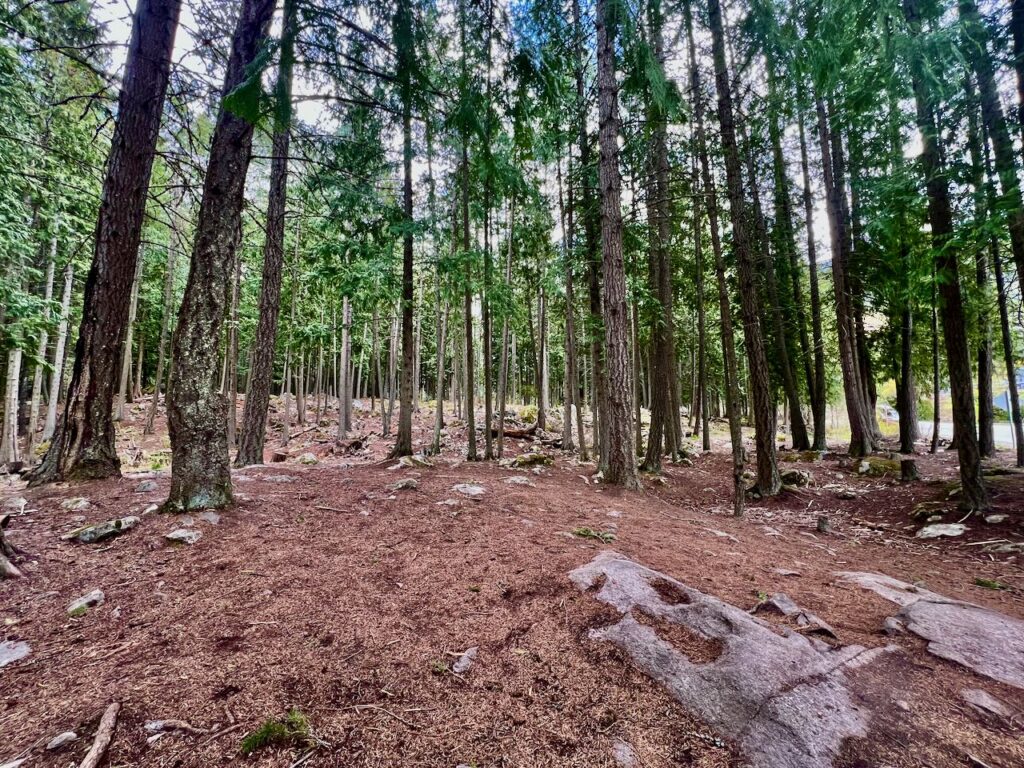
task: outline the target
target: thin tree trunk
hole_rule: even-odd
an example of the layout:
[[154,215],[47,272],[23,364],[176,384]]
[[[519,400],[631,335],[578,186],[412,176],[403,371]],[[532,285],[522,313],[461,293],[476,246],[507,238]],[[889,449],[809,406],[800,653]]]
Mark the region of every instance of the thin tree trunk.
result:
[[27,461],[31,463],[35,461],[35,450],[37,443],[37,432],[44,368],[49,336],[48,331],[48,324],[50,320],[49,306],[52,298],[57,245],[56,232],[51,237],[44,286],[44,299],[46,306],[44,312],[44,325],[39,338],[30,399],[28,427],[28,445],[26,453]]
[[19,462],[18,426],[18,414],[22,355],[22,351],[18,346],[9,351],[5,389],[3,429],[0,438],[0,465]]
[[707,209],[718,292],[721,345],[723,350],[726,409],[730,432],[733,467],[733,510],[736,517],[742,516],[745,498],[744,472],[745,464],[745,449],[743,443],[741,421],[741,407],[735,338],[719,230],[717,198],[711,175],[704,126],[704,105],[694,39],[692,12],[690,0],[685,0],[683,6],[688,42],[690,86],[694,105],[694,117],[702,183],[700,192],[705,196]]
[[758,489],[763,495],[774,495],[781,489],[781,483],[775,457],[775,419],[762,332],[751,240],[745,208],[742,173],[737,144],[728,71],[726,67],[724,26],[719,0],[709,0],[709,19],[712,35],[721,138],[725,159],[733,234],[733,243],[738,267],[745,343],[750,370],[754,405],[755,439],[757,447]]
[[74,265],[70,257],[64,271],[64,284],[61,305],[61,311],[49,387],[46,418],[41,440],[46,441],[52,438],[56,427],[57,409],[61,396],[65,366],[66,347],[69,328],[70,309],[73,285]]
[[399,0],[395,16],[396,39],[398,43],[398,69],[402,107],[403,165],[403,190],[402,199],[404,223],[402,240],[403,252],[401,311],[401,333],[402,355],[400,408],[397,438],[391,453],[393,457],[412,455],[412,425],[415,360],[413,320],[414,306],[414,274],[413,208],[412,173],[413,152],[412,145],[412,102],[413,96],[412,77],[415,61],[411,0]]
[[142,268],[140,255],[139,263],[135,267],[135,278],[131,289],[127,325],[127,334],[122,349],[122,355],[119,368],[120,372],[119,387],[116,399],[114,422],[122,421],[124,417],[124,407],[130,385],[129,381],[132,362],[132,348],[137,307],[138,295],[141,278]]
[[828,118],[824,102],[821,98],[816,98],[815,103],[817,113],[824,182],[831,237],[833,277],[839,344],[839,353],[845,399],[851,432],[849,452],[851,456],[862,456],[870,454],[874,448],[873,432],[866,410],[867,399],[861,392],[861,377],[857,360],[856,333],[850,291],[846,274],[849,261],[850,240],[847,228],[847,219],[843,213],[843,202],[845,198],[841,175],[835,173],[836,165],[832,149],[834,141],[828,125]]
[[344,296],[342,312],[342,335],[340,372],[338,377],[339,397],[339,407],[337,439],[339,441],[347,437],[348,432],[351,428],[352,391],[350,386],[349,371],[351,364],[351,304],[348,296]]
[[[285,220],[287,205],[287,182],[290,147],[291,97],[295,39],[298,23],[296,0],[284,0],[279,66],[274,91],[275,105],[270,184],[264,245],[258,320],[249,371],[248,392],[243,413],[241,434],[235,461],[236,466],[244,466],[263,462],[267,416],[274,370],[273,361],[277,337],[284,256]],[[286,402],[285,429],[286,435],[288,415]],[[296,228],[296,249],[298,245],[298,218]]]
[[814,434],[811,448],[819,451],[826,450],[826,388],[823,333],[822,328],[822,314],[817,266],[817,249],[814,228],[814,210],[810,182],[808,152],[802,112],[798,117],[798,125],[801,159],[802,181],[802,194],[805,217],[807,252],[809,267],[809,287],[811,306],[811,326],[813,349],[813,378],[809,378],[809,392],[811,404]]
[[[253,125],[222,104],[211,147],[189,276],[173,341],[175,373],[168,400],[168,419],[172,450],[171,490],[164,508],[181,510],[223,506],[232,502],[230,467],[227,442],[225,400],[215,386],[219,355],[231,267],[240,232],[245,179],[250,159]],[[273,0],[243,0],[233,37],[223,93],[230,94],[246,79],[248,69],[262,48],[275,5]]]

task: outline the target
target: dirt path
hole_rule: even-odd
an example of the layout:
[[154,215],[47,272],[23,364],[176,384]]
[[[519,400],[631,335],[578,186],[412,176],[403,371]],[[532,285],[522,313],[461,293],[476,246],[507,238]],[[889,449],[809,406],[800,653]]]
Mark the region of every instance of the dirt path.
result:
[[[876,571],[1024,618],[1024,577],[1017,554],[987,554],[971,542],[1023,538],[1020,478],[1000,483],[996,506],[1010,517],[998,526],[972,522],[961,540],[917,540],[907,511],[918,501],[944,497],[954,469],[951,455],[921,459],[922,482],[903,486],[891,478],[862,478],[835,459],[791,464],[812,473],[814,486],[751,506],[743,521],[729,517],[727,456],[721,451],[666,470],[666,484],[648,482],[646,492],[625,494],[591,482],[593,467],[564,456],[536,473],[459,460],[454,430],[451,449],[426,468],[391,468],[380,440],[359,456],[325,457],[314,467],[291,461],[236,473],[237,504],[214,523],[192,517],[203,538],[193,545],[171,545],[162,536],[182,524],[181,516],[144,515],[135,530],[93,546],[68,543],[59,537],[78,525],[141,512],[165,497],[170,479],[157,472],[154,490],[138,494],[139,477],[28,492],[9,486],[3,498],[22,496],[29,504],[9,527],[9,539],[30,553],[26,579],[0,583],[3,639],[30,643],[31,655],[0,670],[0,763],[71,729],[81,738],[57,754],[34,751],[25,766],[64,766],[85,754],[102,711],[111,701],[124,704],[108,759],[111,766],[201,766],[240,763],[239,740],[266,720],[300,709],[322,743],[303,766],[614,766],[632,757],[636,766],[741,766],[740,755],[645,676],[612,646],[588,638],[588,630],[609,622],[609,609],[569,583],[569,572],[607,547],[741,608],[752,608],[763,595],[782,591],[832,625],[843,644],[899,644],[906,654],[878,680],[876,709],[892,712],[872,739],[849,743],[841,761],[848,766],[962,766],[970,755],[992,766],[1024,765],[1019,723],[986,721],[959,698],[962,688],[983,688],[1023,712],[1023,693],[929,655],[913,636],[887,637],[880,630],[893,605],[833,577],[837,570]],[[180,718],[206,734],[170,733],[148,744],[145,722]],[[306,751],[280,747],[244,759],[247,765],[289,766]],[[106,602],[72,618],[67,604],[97,588]],[[458,675],[452,665],[471,646],[479,649],[469,669]],[[451,489],[458,484],[480,484],[483,494],[472,498]],[[585,528],[615,536],[607,543],[575,535]],[[88,497],[88,509],[63,510],[64,499]],[[814,531],[821,514],[829,516],[833,533]],[[413,477],[416,488],[391,491],[390,484]],[[979,578],[1007,587],[995,590],[976,585]],[[512,476],[525,477],[532,485],[508,483]]]

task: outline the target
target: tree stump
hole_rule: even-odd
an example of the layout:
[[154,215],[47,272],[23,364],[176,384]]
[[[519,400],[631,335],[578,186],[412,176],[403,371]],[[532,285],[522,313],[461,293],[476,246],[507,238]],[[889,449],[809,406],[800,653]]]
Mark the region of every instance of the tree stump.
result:
[[23,576],[19,569],[11,563],[10,559],[19,554],[19,550],[5,540],[4,530],[10,522],[10,515],[4,515],[0,520],[0,579],[13,578],[18,578]]
[[909,482],[919,480],[919,475],[915,459],[911,458],[904,458],[900,460],[901,478],[901,482]]

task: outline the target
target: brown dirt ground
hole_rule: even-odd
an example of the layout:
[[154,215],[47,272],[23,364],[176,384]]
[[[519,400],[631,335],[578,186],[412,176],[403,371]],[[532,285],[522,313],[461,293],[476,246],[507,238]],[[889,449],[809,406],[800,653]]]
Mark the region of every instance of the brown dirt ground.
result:
[[[1024,482],[1014,477],[997,484],[995,506],[1010,519],[996,526],[970,520],[963,539],[918,541],[907,512],[918,501],[944,498],[955,471],[955,455],[921,456],[922,482],[903,485],[895,478],[861,478],[832,455],[817,463],[785,463],[812,472],[814,486],[749,505],[744,520],[729,515],[729,457],[723,440],[689,467],[668,465],[664,485],[648,481],[643,493],[624,493],[590,481],[594,467],[565,454],[538,473],[462,461],[465,433],[453,424],[445,451],[430,468],[392,469],[383,437],[355,456],[330,456],[332,425],[303,434],[289,450],[294,457],[311,450],[323,457],[314,467],[292,460],[236,473],[237,504],[214,526],[198,520],[204,537],[194,546],[170,546],[162,538],[181,517],[146,514],[138,528],[113,541],[85,547],[60,540],[79,514],[92,523],[141,510],[164,499],[170,482],[165,470],[155,471],[156,492],[135,494],[140,476],[153,475],[167,436],[140,438],[145,402],[121,429],[126,478],[26,491],[12,478],[0,494],[28,498],[27,512],[12,521],[7,537],[31,555],[21,565],[29,578],[0,583],[1,639],[28,641],[33,654],[0,670],[0,763],[32,750],[25,768],[67,765],[85,754],[105,705],[124,703],[108,758],[110,766],[291,766],[306,751],[279,747],[242,758],[239,740],[266,720],[296,708],[306,714],[321,744],[304,766],[612,766],[614,741],[629,742],[640,766],[740,766],[744,760],[694,715],[685,711],[611,646],[588,639],[588,629],[614,619],[613,612],[571,586],[566,574],[607,546],[727,602],[751,609],[762,594],[783,591],[831,624],[843,644],[899,644],[903,649],[874,670],[872,738],[847,744],[843,766],[1023,766],[1021,721],[986,721],[958,698],[962,688],[982,687],[1024,713],[1023,693],[929,655],[914,637],[887,638],[878,630],[896,607],[864,590],[836,583],[835,570],[873,570],[1024,618],[1024,577],[1019,556],[986,554],[972,542],[1024,538]],[[147,745],[145,721],[183,719],[206,735],[169,734]],[[78,619],[68,617],[68,602],[99,587],[107,601]],[[56,755],[38,746],[66,729],[79,731],[80,740]],[[455,658],[470,646],[480,647],[475,663],[463,676],[450,671]],[[581,526],[616,534],[610,546],[572,535]],[[485,485],[487,494],[471,500],[450,490],[463,481]],[[59,503],[70,496],[87,496],[92,507],[69,513]],[[432,414],[424,407],[417,424],[420,445],[428,440]],[[365,434],[380,422],[360,411],[354,434]],[[387,485],[408,476],[418,479],[417,489],[391,492]],[[536,487],[505,484],[511,474],[527,474]],[[820,514],[828,514],[834,533],[814,532]],[[1007,586],[998,592],[975,585],[979,576]],[[843,488],[858,492],[855,500],[836,497]]]

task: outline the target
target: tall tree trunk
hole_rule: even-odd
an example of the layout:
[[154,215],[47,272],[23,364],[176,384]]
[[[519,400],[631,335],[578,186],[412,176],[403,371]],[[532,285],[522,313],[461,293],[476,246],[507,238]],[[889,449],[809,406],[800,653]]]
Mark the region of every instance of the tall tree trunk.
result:
[[723,353],[727,419],[729,424],[733,466],[733,510],[736,517],[742,516],[745,498],[744,472],[745,458],[741,422],[741,410],[735,337],[732,322],[731,310],[719,231],[717,198],[710,170],[704,124],[704,104],[693,30],[692,10],[690,0],[685,0],[683,6],[688,43],[690,85],[694,107],[694,119],[701,172],[701,187],[698,193],[703,195],[706,202],[719,301],[720,334]]
[[114,415],[114,421],[122,421],[124,417],[124,407],[130,388],[130,374],[132,363],[132,349],[138,298],[142,270],[141,255],[135,271],[135,278],[130,292],[129,311],[127,322],[127,333],[124,341],[119,369],[120,375]]
[[8,352],[7,373],[5,387],[3,428],[0,437],[0,466],[10,463],[18,462],[20,457],[18,438],[18,418],[21,366],[23,354],[20,347],[15,347]]
[[173,292],[175,272],[176,253],[178,245],[177,238],[177,229],[172,218],[169,235],[167,259],[163,290],[160,333],[158,345],[158,355],[153,394],[148,411],[143,433],[145,435],[153,434],[155,419],[160,397],[166,363],[166,349],[172,310]]
[[252,357],[250,362],[248,392],[243,413],[241,431],[235,465],[244,466],[263,462],[266,425],[273,375],[273,362],[277,336],[284,255],[285,219],[287,204],[287,183],[290,142],[292,76],[294,64],[294,43],[298,25],[296,0],[285,0],[280,49],[280,59],[274,93],[275,105],[270,184],[264,245],[259,312]]
[[120,474],[112,410],[119,354],[125,337],[130,291],[134,280],[147,195],[169,75],[170,61],[181,4],[179,0],[139,0],[135,13],[96,229],[93,258],[86,284],[75,362],[61,421],[54,434],[47,456],[29,478],[31,486],[62,479],[107,477]]
[[[35,461],[35,450],[37,443],[37,432],[44,368],[49,336],[47,325],[44,325],[39,337],[30,400],[28,427],[28,445],[26,453],[27,460],[30,464]],[[44,285],[44,299],[46,306],[44,310],[44,320],[48,325],[50,318],[49,305],[52,297],[57,245],[56,233],[52,233],[50,241],[49,252],[46,267],[46,275]]]
[[802,178],[802,195],[804,207],[809,273],[809,287],[811,306],[811,325],[813,349],[813,378],[809,380],[809,390],[812,412],[814,434],[812,444],[812,449],[820,451],[826,449],[826,404],[827,388],[825,374],[824,347],[822,324],[822,314],[817,265],[817,248],[814,227],[814,211],[810,183],[808,154],[803,114],[798,115],[798,127],[800,146]]
[[[503,456],[505,429],[505,417],[507,400],[510,332],[508,311],[505,311],[502,322],[502,333],[501,354],[498,389],[498,430],[497,453],[498,459]],[[504,279],[507,287],[511,286],[512,275],[511,271],[514,257],[515,211],[515,194],[510,200],[507,250]]]
[[592,378],[592,416],[594,451],[599,460],[599,468],[603,469],[607,464],[606,393],[605,364],[601,342],[603,335],[601,288],[601,258],[599,250],[598,224],[594,199],[594,189],[591,179],[592,172],[591,147],[587,131],[587,113],[584,77],[585,57],[583,48],[584,34],[581,15],[580,0],[572,0],[574,51],[574,76],[576,88],[576,128],[578,132],[585,251],[588,268],[588,283],[589,317],[586,325],[591,363]]
[[400,407],[398,433],[391,455],[397,457],[412,454],[412,423],[415,358],[413,324],[414,300],[414,261],[412,167],[413,156],[412,141],[412,79],[415,62],[411,0],[399,0],[395,14],[395,43],[398,54],[399,89],[401,94],[403,151],[403,213],[404,221],[402,242],[403,246],[401,338],[402,352]]
[[[181,510],[223,506],[233,501],[226,430],[225,399],[216,387],[217,370],[231,268],[240,232],[245,180],[251,155],[253,125],[222,103],[211,146],[189,275],[173,341],[175,375],[168,397],[168,420],[172,450],[172,481],[165,508]],[[226,100],[245,80],[266,38],[274,7],[274,0],[243,0],[233,36],[223,91]]]
[[352,389],[349,375],[349,371],[352,365],[351,356],[351,303],[348,296],[344,296],[342,312],[342,334],[340,372],[338,377],[339,397],[339,411],[337,433],[337,441],[345,438],[351,428]]
[[835,297],[840,363],[842,372],[844,394],[851,432],[849,452],[852,457],[869,455],[875,447],[870,420],[866,410],[867,397],[861,392],[861,379],[857,353],[855,321],[853,315],[852,299],[847,277],[851,241],[847,227],[847,218],[844,214],[845,191],[842,186],[842,175],[836,173],[836,164],[832,149],[834,140],[829,128],[827,110],[821,97],[815,99],[822,160],[822,166],[831,240],[833,281]]
[[[925,176],[929,218],[937,270],[939,274],[944,338],[952,392],[954,428],[956,432],[962,491],[960,501],[962,507],[973,510],[981,510],[987,507],[987,494],[983,483],[977,437],[971,377],[970,356],[957,260],[957,249],[951,241],[954,233],[949,192],[949,182],[941,162],[941,148],[932,93],[922,71],[923,63],[917,54],[910,62],[918,125],[923,138],[922,165]],[[921,24],[917,0],[903,0],[903,12],[914,37],[920,35]]]
[[781,484],[775,456],[775,416],[763,339],[750,231],[743,191],[743,180],[737,143],[729,76],[726,65],[724,25],[719,0],[709,0],[709,20],[712,35],[719,122],[725,162],[733,233],[733,246],[738,268],[745,342],[751,374],[751,383],[754,402],[755,438],[757,447],[758,489],[763,495],[774,495],[780,490]]
[[226,348],[227,370],[224,391],[227,398],[227,438],[229,451],[236,447],[239,350],[239,341],[238,334],[242,252],[241,243],[242,232],[240,223],[237,238],[238,245],[235,250],[230,300],[229,319]]
[[73,285],[74,266],[73,261],[70,257],[64,271],[64,284],[61,305],[61,309],[49,387],[46,418],[42,435],[42,441],[50,440],[55,432],[58,405],[61,396],[66,348],[69,327],[70,309]]
[[937,277],[935,267],[933,262],[932,272],[931,289],[931,351],[932,373],[932,393],[933,407],[932,434],[930,448],[930,453],[935,454],[938,450],[940,436],[941,412],[940,368],[938,318]]
[[1013,142],[1002,107],[995,78],[995,66],[988,48],[988,32],[980,16],[974,0],[958,0],[959,13],[963,23],[965,56],[969,60],[976,77],[981,105],[981,116],[992,146],[996,170],[1000,183],[1001,197],[999,205],[1008,215],[1011,250],[1019,275],[1024,275],[1024,209]]
[[998,297],[1001,336],[1004,361],[1008,382],[1008,392],[1010,409],[1016,452],[1016,466],[1024,468],[1024,428],[1017,384],[1013,345],[1010,330],[1005,283],[1002,270],[1001,260],[996,241],[993,237],[993,261]]
[[606,380],[606,420],[607,442],[602,444],[602,455],[606,456],[605,482],[631,489],[640,489],[631,421],[632,401],[628,338],[628,321],[622,239],[622,220],[618,155],[619,120],[615,44],[617,29],[616,11],[609,7],[609,0],[597,0],[596,12],[597,46],[599,145],[600,151],[599,172],[604,289],[604,308]]

